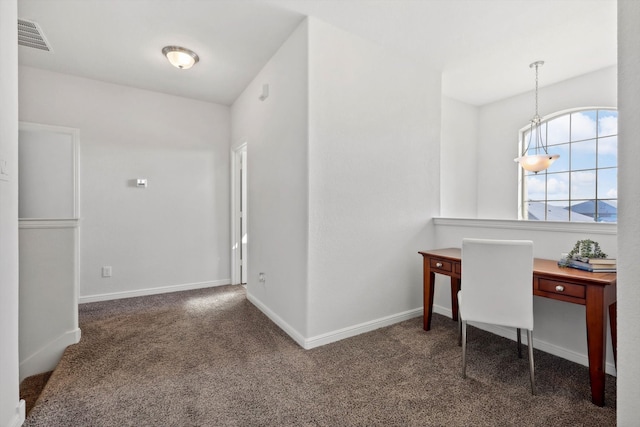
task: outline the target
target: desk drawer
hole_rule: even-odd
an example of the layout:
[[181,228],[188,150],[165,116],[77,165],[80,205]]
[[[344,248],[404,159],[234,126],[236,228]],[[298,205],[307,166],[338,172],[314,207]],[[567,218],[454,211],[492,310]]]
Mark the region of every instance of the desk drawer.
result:
[[539,278],[537,284],[540,291],[546,292],[559,295],[563,295],[576,298],[584,299],[586,295],[585,286],[577,284],[565,282],[557,280],[552,280],[543,278]]
[[430,269],[436,272],[441,272],[444,274],[450,274],[453,270],[453,263],[447,260],[431,258],[430,261]]

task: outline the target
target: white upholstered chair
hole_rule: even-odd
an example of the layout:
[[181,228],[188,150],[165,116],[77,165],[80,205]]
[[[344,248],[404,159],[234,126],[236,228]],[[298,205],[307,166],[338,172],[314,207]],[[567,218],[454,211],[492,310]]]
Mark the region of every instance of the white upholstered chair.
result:
[[532,337],[533,327],[533,301],[532,286],[533,264],[533,242],[526,240],[463,239],[462,254],[461,290],[458,294],[459,316],[461,324],[462,358],[462,374],[466,379],[466,327],[468,321],[472,321],[517,328],[518,352],[521,358],[521,345],[520,330],[524,328],[527,332],[531,387],[532,393],[536,393],[534,378],[534,367]]

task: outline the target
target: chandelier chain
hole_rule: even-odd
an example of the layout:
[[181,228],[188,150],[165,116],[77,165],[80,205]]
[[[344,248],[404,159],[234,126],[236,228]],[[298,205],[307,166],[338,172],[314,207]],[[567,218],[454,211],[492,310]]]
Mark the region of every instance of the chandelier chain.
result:
[[538,107],[538,72],[539,64],[536,63],[535,68],[535,118],[539,120]]
[[[538,110],[539,106],[538,98],[539,84],[539,67],[543,65],[545,61],[537,61],[530,64],[530,68],[535,68],[535,114],[530,123],[530,127],[528,135],[528,141],[522,155],[514,160],[520,164],[524,170],[536,173],[547,169],[555,160],[559,158],[558,154],[549,155],[547,149],[546,145],[543,141],[542,134],[542,119],[540,118]],[[528,153],[531,146],[532,139],[535,139],[534,154]],[[534,132],[536,137],[532,138],[534,134]]]

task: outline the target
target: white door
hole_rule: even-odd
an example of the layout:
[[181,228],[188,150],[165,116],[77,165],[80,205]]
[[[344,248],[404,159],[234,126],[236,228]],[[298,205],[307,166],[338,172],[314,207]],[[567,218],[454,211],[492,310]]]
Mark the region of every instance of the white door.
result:
[[246,284],[248,279],[247,268],[247,241],[248,237],[247,220],[247,144],[245,143],[232,151],[232,284]]

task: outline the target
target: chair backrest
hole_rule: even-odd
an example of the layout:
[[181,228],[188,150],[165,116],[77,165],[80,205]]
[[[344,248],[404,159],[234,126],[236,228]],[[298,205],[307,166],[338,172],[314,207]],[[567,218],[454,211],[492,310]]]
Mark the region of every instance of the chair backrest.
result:
[[462,295],[460,308],[463,320],[480,322],[533,330],[533,242],[526,240],[509,240],[463,239],[461,283]]

